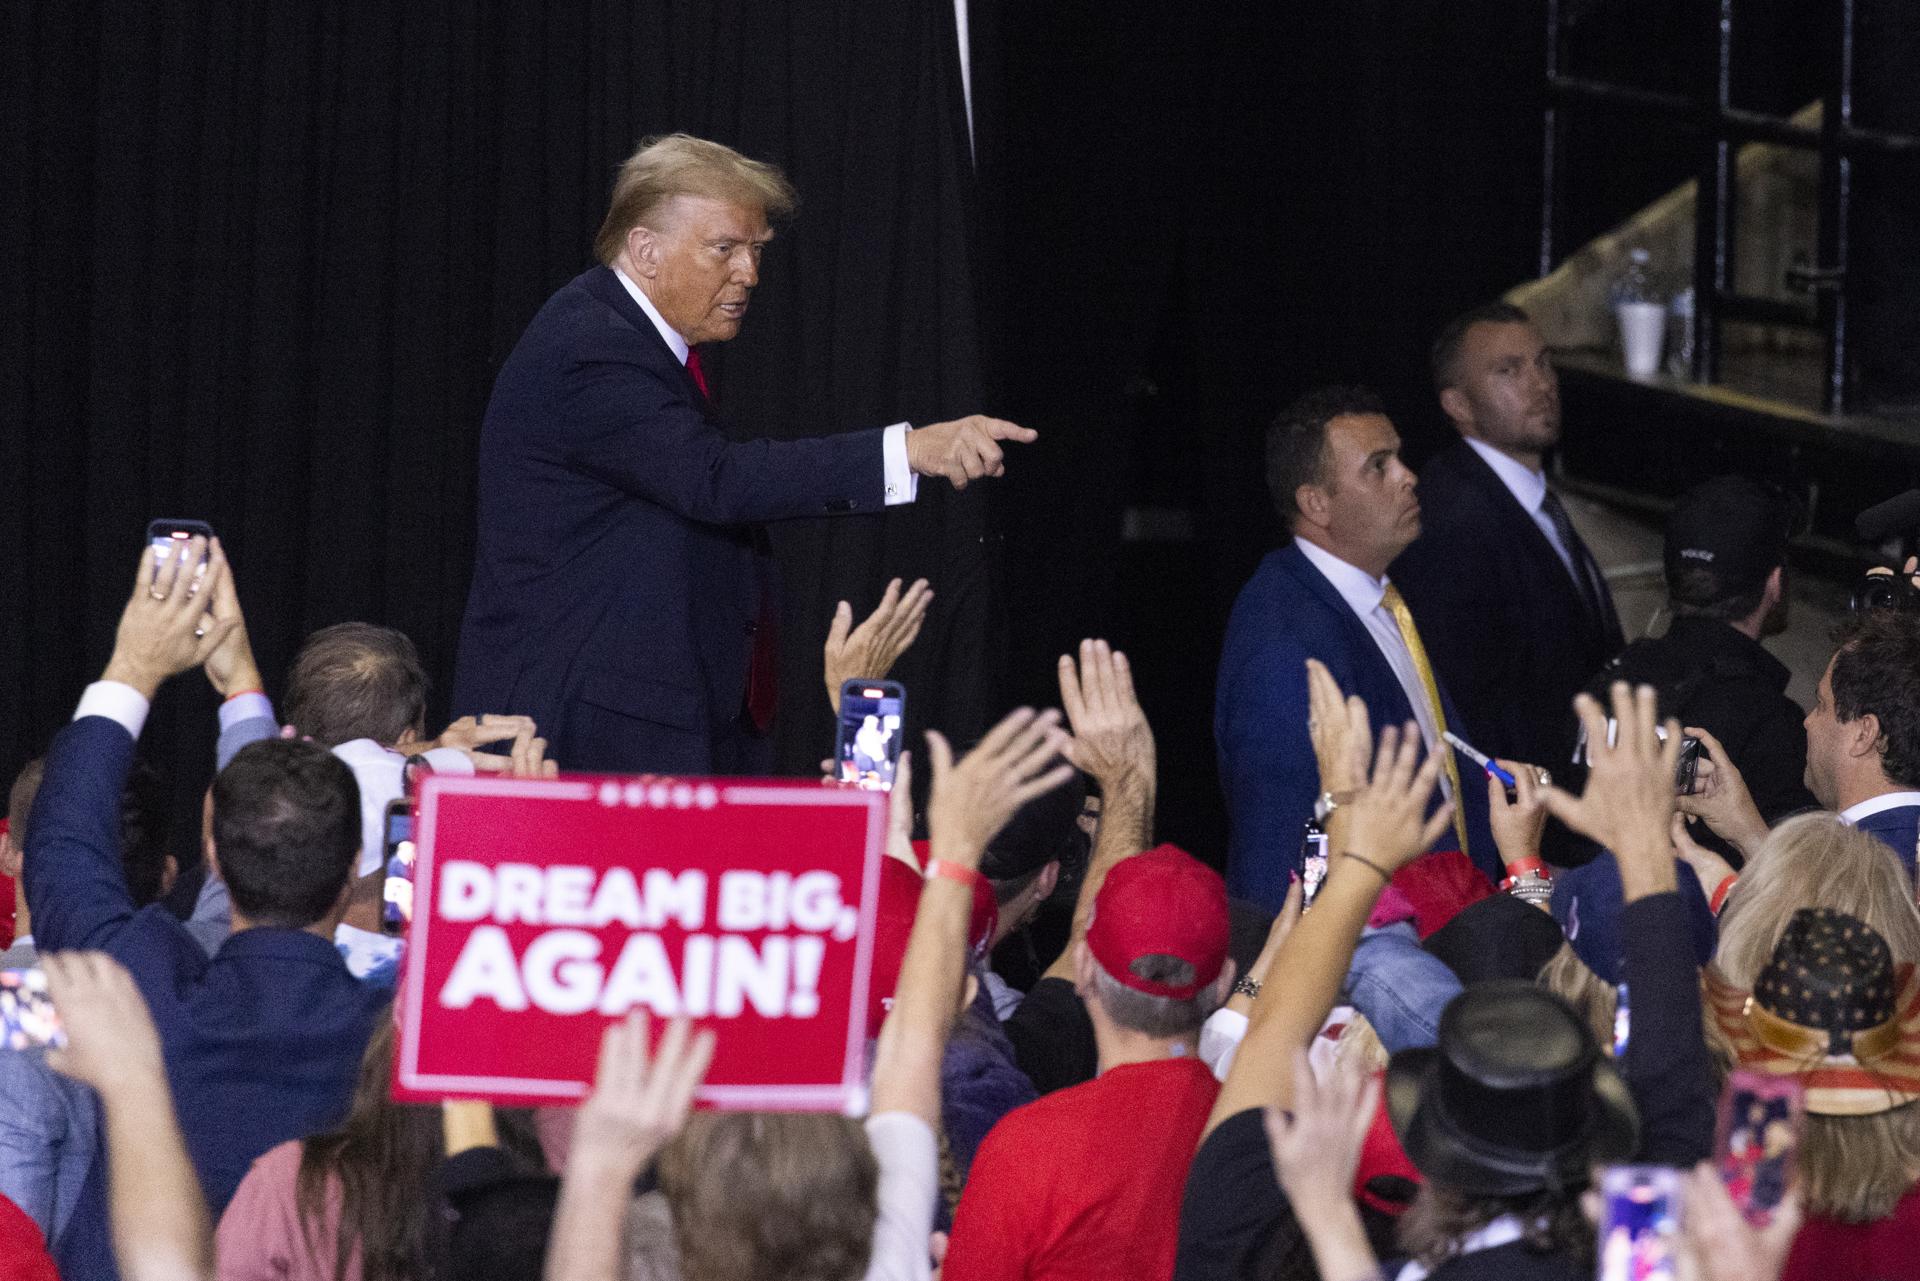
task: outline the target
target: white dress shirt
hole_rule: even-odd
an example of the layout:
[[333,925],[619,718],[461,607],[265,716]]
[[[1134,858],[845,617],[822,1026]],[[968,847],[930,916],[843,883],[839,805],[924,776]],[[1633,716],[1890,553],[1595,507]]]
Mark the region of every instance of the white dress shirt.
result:
[[1488,465],[1541,531],[1556,552],[1577,585],[1581,580],[1570,549],[1563,545],[1552,521],[1541,509],[1549,487],[1544,474],[1529,468],[1498,449],[1475,438],[1463,437],[1466,442]]
[[[908,463],[905,437],[911,426],[899,422],[884,429],[882,438],[884,493],[885,505],[892,506],[912,502],[917,496],[917,476],[913,474]],[[627,292],[642,309],[675,356],[685,366],[691,348],[684,337],[668,324],[642,290],[616,267],[613,272]]]
[[[1393,615],[1383,604],[1388,579],[1374,577],[1304,538],[1296,538],[1296,543],[1312,565],[1326,577],[1367,630],[1398,681],[1412,707],[1429,755],[1434,752],[1439,742],[1439,732],[1429,695]],[[1440,781],[1444,792],[1451,796],[1451,783],[1443,770]]]
[[1856,825],[1860,820],[1879,813],[1896,808],[1920,806],[1920,791],[1896,791],[1866,799],[1842,810],[1838,817],[1849,826]]

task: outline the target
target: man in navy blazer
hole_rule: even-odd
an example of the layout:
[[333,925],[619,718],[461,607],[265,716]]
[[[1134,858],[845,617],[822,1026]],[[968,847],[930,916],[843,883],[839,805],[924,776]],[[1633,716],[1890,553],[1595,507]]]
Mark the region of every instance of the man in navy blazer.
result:
[[1920,842],[1920,618],[1900,611],[1874,610],[1848,616],[1840,634],[1840,643],[1821,678],[1814,703],[1805,720],[1808,742],[1807,785],[1823,807],[1838,811],[1842,819],[1882,840],[1896,853],[1911,878],[1916,870],[1916,842]]
[[1500,301],[1469,312],[1445,325],[1433,344],[1432,368],[1441,406],[1461,437],[1432,457],[1419,475],[1424,530],[1390,568],[1428,631],[1433,664],[1478,737],[1469,740],[1484,752],[1553,769],[1569,762],[1576,736],[1571,700],[1625,643],[1606,579],[1545,477],[1543,456],[1559,441],[1561,426],[1557,376],[1541,334],[1521,308]]
[[[121,793],[152,698],[165,679],[205,662],[238,623],[238,609],[226,582],[226,564],[215,543],[204,578],[174,560],[159,567],[149,551],[120,624],[113,657],[52,744],[26,836],[24,874],[37,945],[44,953],[78,948],[105,951],[127,966],[158,1027],[177,1116],[210,1209],[217,1218],[253,1161],[280,1142],[324,1131],[343,1119],[369,1034],[390,1006],[391,989],[354,980],[331,939],[345,908],[361,830],[354,782],[346,766],[314,744],[275,739],[246,747],[215,781],[211,855],[232,892],[234,932],[211,957],[163,904],[137,907],[125,881],[119,850]],[[57,1252],[68,1275],[100,1275],[107,1249],[103,1155],[97,1153],[82,1204]],[[206,544],[195,538],[186,564],[196,563]]]
[[734,338],[744,318],[772,217],[789,212],[795,195],[779,171],[711,142],[674,134],[645,144],[623,166],[595,247],[602,264],[561,287],[534,318],[498,375],[481,434],[477,553],[455,668],[455,713],[521,713],[536,719],[556,760],[573,769],[739,773],[765,769],[775,668],[772,568],[760,524],[779,519],[879,510],[914,499],[917,475],[944,476],[956,486],[1003,472],[1002,440],[1031,441],[1035,432],[979,415],[913,430],[903,423],[816,439],[735,441],[721,431],[698,358],[698,345]]
[[[1443,687],[1435,709],[1407,640],[1392,613],[1387,567],[1421,530],[1414,475],[1399,459],[1400,440],[1377,395],[1362,388],[1327,388],[1304,395],[1276,420],[1267,438],[1267,481],[1276,505],[1293,532],[1293,542],[1267,555],[1235,603],[1228,627],[1216,693],[1215,734],[1231,827],[1227,874],[1230,892],[1277,910],[1286,895],[1290,873],[1300,871],[1302,827],[1314,811],[1320,783],[1307,725],[1307,658],[1323,662],[1345,693],[1365,700],[1375,731],[1416,720],[1430,749],[1451,754],[1460,779],[1460,815],[1470,858],[1496,882],[1503,873],[1488,823],[1485,776],[1479,768],[1440,741],[1440,716],[1466,736]],[[1459,848],[1459,831],[1449,830],[1436,848]]]

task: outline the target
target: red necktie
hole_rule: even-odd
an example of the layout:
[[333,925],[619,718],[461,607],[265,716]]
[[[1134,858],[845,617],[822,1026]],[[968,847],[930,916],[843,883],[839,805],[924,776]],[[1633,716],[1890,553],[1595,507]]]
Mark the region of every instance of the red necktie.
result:
[[688,354],[685,366],[704,397],[711,403],[712,397],[697,350],[689,348]]

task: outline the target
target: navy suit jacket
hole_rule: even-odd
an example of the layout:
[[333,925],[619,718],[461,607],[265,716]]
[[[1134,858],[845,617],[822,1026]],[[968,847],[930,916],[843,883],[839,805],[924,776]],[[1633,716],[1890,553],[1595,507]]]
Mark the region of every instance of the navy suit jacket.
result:
[[1863,817],[1855,825],[1858,830],[1871,834],[1889,846],[1898,856],[1910,879],[1914,878],[1916,871],[1916,843],[1920,841],[1920,806],[1900,806]]
[[759,521],[883,508],[886,499],[880,429],[792,441],[728,439],[692,378],[612,271],[598,266],[558,290],[535,317],[498,374],[484,422],[478,464],[478,540],[453,682],[454,714],[519,713],[535,718],[554,758],[571,770],[734,772],[746,674],[762,592],[772,583],[771,558],[755,553]]
[[[1370,633],[1330,582],[1293,543],[1268,554],[1237,599],[1227,629],[1216,694],[1215,735],[1231,830],[1227,869],[1228,892],[1277,910],[1287,893],[1289,873],[1301,869],[1301,834],[1319,791],[1318,771],[1307,727],[1308,699],[1305,659],[1324,662],[1344,693],[1364,699],[1375,731],[1414,719],[1411,703]],[[1497,883],[1504,871],[1489,827],[1484,772],[1456,752],[1471,858]],[[1459,842],[1450,827],[1434,848],[1453,849]],[[1457,714],[1442,685],[1443,708],[1451,726]]]
[[1422,507],[1422,535],[1391,565],[1390,575],[1423,625],[1421,634],[1435,669],[1465,717],[1460,734],[1483,752],[1560,771],[1570,760],[1578,726],[1570,701],[1625,643],[1615,614],[1594,620],[1585,610],[1571,574],[1546,536],[1489,465],[1462,439],[1433,456],[1422,470],[1416,492]]
[[[120,723],[92,715],[65,726],[53,742],[26,835],[24,875],[36,942],[42,952],[81,948],[105,950],[127,967],[148,1004],[162,1043],[176,1113],[211,1211],[216,1219],[253,1161],[276,1144],[332,1129],[344,1118],[370,1033],[389,1008],[392,989],[355,980],[331,941],[304,931],[257,926],[232,935],[211,958],[167,909],[159,903],[136,910],[124,881],[119,846],[121,795],[135,742]],[[106,1231],[105,1205],[96,1199],[87,1212],[103,1235]],[[106,1180],[90,1176],[96,1198]]]

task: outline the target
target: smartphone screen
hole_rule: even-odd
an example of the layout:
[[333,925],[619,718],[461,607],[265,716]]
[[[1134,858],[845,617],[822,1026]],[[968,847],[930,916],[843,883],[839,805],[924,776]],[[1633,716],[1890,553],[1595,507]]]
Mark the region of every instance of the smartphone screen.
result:
[[897,682],[851,680],[842,686],[835,755],[838,781],[870,790],[891,791],[903,739],[904,688]]
[[1617,985],[1616,996],[1616,1006],[1613,1025],[1612,1055],[1617,1059],[1623,1058],[1627,1048],[1630,1032],[1629,986],[1624,982]]
[[65,1038],[48,990],[44,970],[37,968],[0,970],[0,1043],[8,1050],[64,1046]]
[[1311,906],[1328,872],[1329,867],[1328,846],[1328,837],[1319,824],[1309,819],[1306,825],[1302,848],[1302,911]]
[[390,804],[386,814],[384,842],[382,901],[382,931],[390,936],[404,933],[411,921],[413,905],[413,875],[415,860],[414,819],[410,801],[402,799]]
[[[189,541],[196,536],[211,541],[213,534],[211,526],[204,521],[167,519],[152,520],[148,527],[148,540],[154,551],[154,566],[156,579],[161,567],[176,556],[183,557],[188,554]],[[205,552],[195,567],[196,577],[205,573],[207,562]]]
[[1677,1274],[1681,1173],[1669,1167],[1626,1165],[1605,1168],[1600,1181],[1604,1207],[1599,1225],[1599,1281],[1671,1281]]
[[1715,1149],[1716,1165],[1731,1197],[1752,1224],[1762,1227],[1782,1200],[1793,1177],[1804,1123],[1804,1091],[1797,1077],[1776,1077],[1740,1069],[1731,1074],[1721,1098]]

